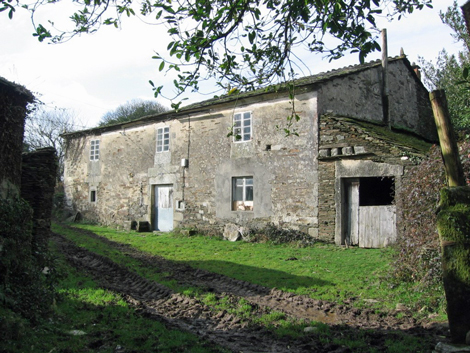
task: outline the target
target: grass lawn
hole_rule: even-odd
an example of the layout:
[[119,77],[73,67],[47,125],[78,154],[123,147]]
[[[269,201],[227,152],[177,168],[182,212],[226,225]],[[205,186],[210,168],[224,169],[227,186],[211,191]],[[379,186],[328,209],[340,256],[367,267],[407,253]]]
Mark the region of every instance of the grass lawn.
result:
[[91,279],[67,264],[59,253],[53,249],[54,253],[57,258],[58,283],[56,288],[57,298],[55,305],[51,309],[51,314],[41,322],[33,324],[0,305],[0,352],[15,353],[51,353],[56,352],[71,353],[104,352],[111,353],[123,351],[128,352],[160,352],[221,353],[226,351],[204,342],[195,335],[177,330],[169,330],[161,323],[152,319],[145,318],[138,314],[117,294],[101,288]]
[[[78,228],[89,230],[111,240],[127,244],[143,251],[192,266],[265,286],[338,303],[346,302],[358,308],[372,308],[378,311],[388,311],[401,302],[414,312],[419,319],[432,313],[438,314],[437,320],[446,320],[442,290],[432,292],[426,291],[416,285],[404,284],[395,285],[388,277],[392,249],[372,249],[344,248],[321,243],[305,248],[297,248],[291,245],[274,245],[267,243],[228,242],[217,238],[199,236],[185,237],[170,233],[162,234],[127,232],[93,225],[73,224]],[[34,325],[0,305],[0,352],[18,353],[29,352],[118,352],[122,350],[138,352],[168,352],[221,353],[225,351],[208,343],[189,333],[167,329],[162,323],[140,316],[117,294],[101,288],[84,273],[68,265],[59,252],[52,246],[52,251],[57,259],[54,273],[58,280],[56,288],[57,298],[49,316]],[[248,318],[281,336],[297,337],[302,334],[305,325],[286,317],[283,313],[272,311],[258,318],[251,317],[252,306],[242,298],[236,303],[193,288],[182,287],[153,268],[112,248],[101,240],[86,236],[78,229],[53,224],[53,231],[61,234],[78,245],[105,256],[139,274],[163,284],[175,291],[198,298],[217,311],[225,311],[242,318]],[[349,347],[354,352],[380,352],[371,346],[370,329],[334,338],[328,325],[320,323],[311,323],[317,330],[318,339]],[[425,342],[419,338],[396,332],[386,345],[388,353],[421,352]]]
[[[352,298],[355,306],[372,308],[386,311],[395,308],[398,303],[402,303],[422,317],[431,313],[439,315],[439,319],[445,320],[444,303],[444,295],[442,290],[428,292],[418,285],[404,284],[396,284],[388,278],[393,249],[378,249],[344,248],[333,245],[321,243],[305,248],[297,248],[290,245],[275,245],[263,243],[229,242],[216,238],[199,236],[185,237],[167,233],[158,234],[129,232],[93,225],[78,224],[74,227],[92,231],[111,240],[127,244],[143,251],[176,261],[183,262],[191,266],[226,275],[238,279],[299,294],[307,295],[313,298],[341,303]],[[116,253],[112,254],[110,249],[98,242],[94,242],[87,237],[81,237],[79,233],[68,232],[67,237],[80,245],[112,258],[116,261],[130,261]],[[54,231],[61,233],[68,231],[58,225],[54,225]],[[139,264],[125,264],[137,268]]]

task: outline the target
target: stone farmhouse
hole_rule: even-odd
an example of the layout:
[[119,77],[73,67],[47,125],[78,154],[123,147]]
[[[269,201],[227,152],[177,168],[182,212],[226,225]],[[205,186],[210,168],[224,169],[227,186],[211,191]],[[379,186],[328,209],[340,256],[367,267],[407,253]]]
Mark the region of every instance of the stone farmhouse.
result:
[[[437,135],[427,91],[407,59],[403,56],[388,59],[387,90],[383,85],[384,70],[381,62],[373,62],[294,80],[295,99],[290,101],[288,89],[282,86],[215,98],[172,111],[145,117],[135,121],[64,134],[67,144],[64,179],[67,205],[74,212],[79,212],[84,218],[105,224],[129,228],[148,224],[151,230],[168,231],[176,227],[189,227],[221,233],[226,225],[260,228],[268,223],[305,232],[315,238],[339,244],[379,247],[392,243],[398,233],[400,184],[414,156],[423,154]],[[286,136],[284,129],[293,110],[301,118],[291,126],[299,135]]]

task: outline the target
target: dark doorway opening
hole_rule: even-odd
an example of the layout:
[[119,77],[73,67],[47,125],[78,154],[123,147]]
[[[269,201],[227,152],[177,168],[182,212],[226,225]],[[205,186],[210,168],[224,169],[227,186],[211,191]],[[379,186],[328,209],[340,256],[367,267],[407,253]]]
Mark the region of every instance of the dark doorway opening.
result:
[[359,179],[359,206],[374,206],[389,205],[393,204],[395,196],[395,185],[393,177],[364,177]]

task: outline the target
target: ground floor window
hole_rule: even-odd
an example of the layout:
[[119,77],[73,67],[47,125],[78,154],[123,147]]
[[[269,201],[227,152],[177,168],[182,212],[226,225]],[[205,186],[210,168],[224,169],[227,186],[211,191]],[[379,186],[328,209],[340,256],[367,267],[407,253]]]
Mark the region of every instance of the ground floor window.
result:
[[246,177],[236,177],[232,178],[232,211],[253,211],[253,176],[248,176]]
[[96,202],[96,190],[91,190],[90,193],[90,202]]

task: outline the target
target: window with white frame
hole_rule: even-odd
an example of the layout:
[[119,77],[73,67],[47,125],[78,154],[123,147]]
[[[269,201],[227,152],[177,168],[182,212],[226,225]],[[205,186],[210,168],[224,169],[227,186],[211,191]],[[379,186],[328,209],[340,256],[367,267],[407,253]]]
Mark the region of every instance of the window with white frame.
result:
[[252,175],[247,177],[236,177],[232,178],[232,211],[253,211],[253,179]]
[[100,141],[98,140],[91,140],[90,143],[90,160],[92,161],[99,160],[99,153]]
[[251,112],[245,112],[241,113],[234,114],[233,119],[233,132],[234,142],[242,142],[251,141],[252,137],[252,117]]
[[169,151],[170,140],[169,127],[163,127],[157,129],[157,153]]

